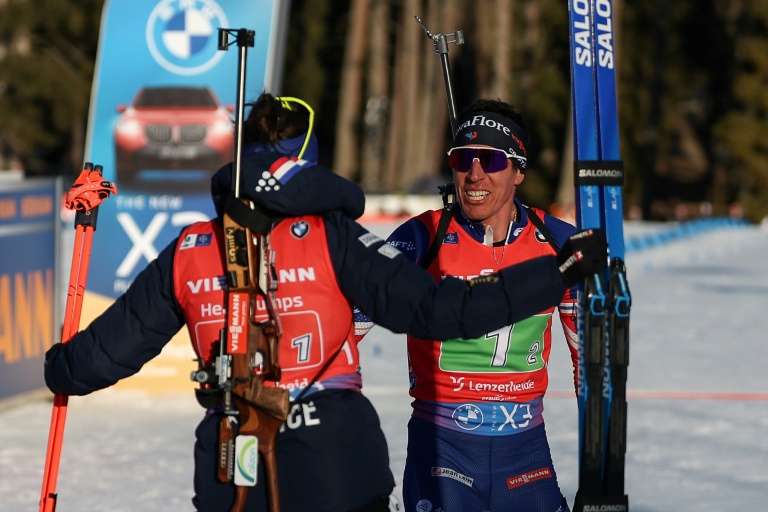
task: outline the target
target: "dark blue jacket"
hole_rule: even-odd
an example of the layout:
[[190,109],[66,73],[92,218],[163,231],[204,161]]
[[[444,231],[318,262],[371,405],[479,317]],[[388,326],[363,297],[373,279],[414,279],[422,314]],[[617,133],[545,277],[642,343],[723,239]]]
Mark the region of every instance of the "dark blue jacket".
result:
[[[559,303],[566,289],[554,256],[537,258],[503,270],[499,273],[469,281],[452,278],[437,283],[423,270],[385,242],[371,234],[355,221],[364,211],[364,194],[358,186],[322,167],[299,160],[290,173],[280,174],[277,168],[284,157],[278,153],[262,152],[242,159],[241,195],[272,214],[282,216],[321,215],[325,220],[330,255],[340,287],[347,299],[376,323],[395,332],[436,339],[461,338],[470,339],[525,318]],[[54,393],[82,395],[107,387],[138,372],[144,364],[159,354],[163,347],[186,323],[175,297],[172,272],[176,241],[172,241],[136,278],[129,289],[86,328],[65,344],[56,344],[46,353],[45,382]],[[230,166],[218,170],[212,181],[214,202],[219,213],[230,187]]]

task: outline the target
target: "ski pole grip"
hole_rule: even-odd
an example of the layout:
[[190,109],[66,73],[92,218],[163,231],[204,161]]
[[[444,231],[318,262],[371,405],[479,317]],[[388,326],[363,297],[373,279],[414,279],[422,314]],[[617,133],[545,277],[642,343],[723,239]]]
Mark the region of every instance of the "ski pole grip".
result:
[[96,228],[98,213],[98,207],[93,208],[93,209],[85,211],[77,211],[75,216],[75,220],[74,222],[75,226],[91,227],[94,231]]
[[65,208],[76,210],[75,225],[92,227],[95,231],[98,206],[112,194],[117,194],[117,188],[115,184],[104,180],[102,176],[103,166],[95,165],[90,162],[85,162],[83,169],[65,197]]

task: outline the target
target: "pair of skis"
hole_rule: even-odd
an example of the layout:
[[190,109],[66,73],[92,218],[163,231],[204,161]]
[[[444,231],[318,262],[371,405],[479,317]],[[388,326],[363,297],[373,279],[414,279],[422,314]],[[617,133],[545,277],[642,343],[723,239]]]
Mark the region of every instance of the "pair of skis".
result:
[[620,160],[615,71],[616,59],[612,0],[569,0],[572,93],[577,226],[582,229],[601,228],[605,230],[610,250],[610,263],[605,273],[586,280],[580,294],[577,327],[579,338],[578,395],[579,413],[579,486],[573,512],[626,512],[629,508],[624,486],[627,416],[626,387],[629,346],[628,331],[631,300],[626,278],[622,199],[623,166]]

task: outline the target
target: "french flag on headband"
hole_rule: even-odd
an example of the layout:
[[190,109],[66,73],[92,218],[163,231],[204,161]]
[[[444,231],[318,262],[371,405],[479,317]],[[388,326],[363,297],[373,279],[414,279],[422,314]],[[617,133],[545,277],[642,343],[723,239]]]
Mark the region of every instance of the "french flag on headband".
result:
[[315,163],[294,157],[282,157],[274,162],[270,167],[269,170],[273,178],[277,179],[281,183],[285,184],[293,178],[297,173],[306,168],[312,167],[316,165]]

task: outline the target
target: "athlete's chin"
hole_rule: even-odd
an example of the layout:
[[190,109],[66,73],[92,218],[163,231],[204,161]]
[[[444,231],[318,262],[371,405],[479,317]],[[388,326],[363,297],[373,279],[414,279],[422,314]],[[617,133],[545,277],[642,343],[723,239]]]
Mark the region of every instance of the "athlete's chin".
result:
[[462,210],[469,219],[477,222],[482,221],[490,216],[491,210],[489,203],[485,200],[465,201],[462,205]]

